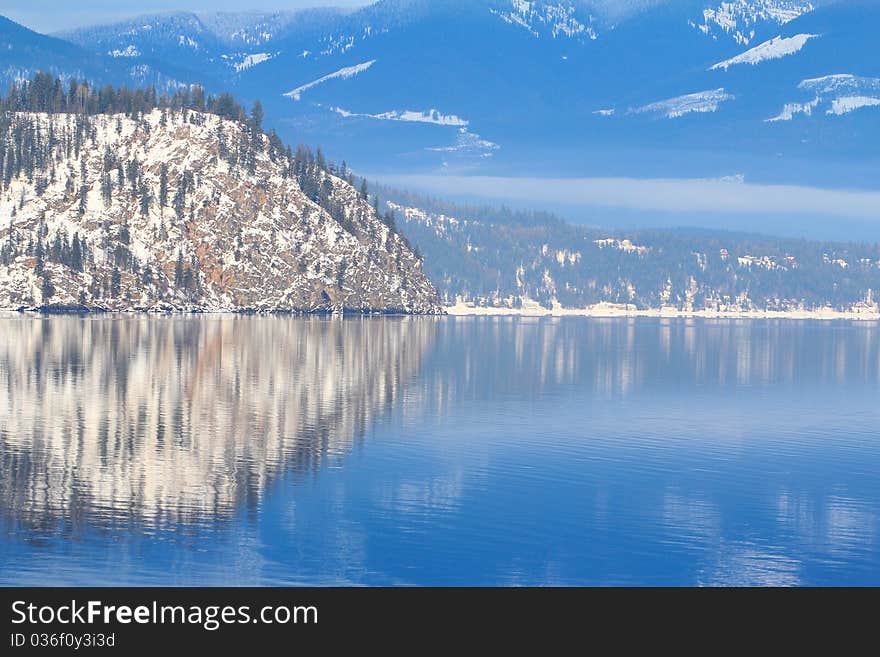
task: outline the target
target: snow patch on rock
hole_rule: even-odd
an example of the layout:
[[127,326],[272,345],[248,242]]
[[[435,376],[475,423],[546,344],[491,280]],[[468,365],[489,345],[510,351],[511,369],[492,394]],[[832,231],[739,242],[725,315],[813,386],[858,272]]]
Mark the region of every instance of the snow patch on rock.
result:
[[768,122],[785,121],[792,120],[795,115],[802,114],[810,117],[815,109],[823,108],[825,115],[840,116],[860,109],[880,106],[880,78],[862,77],[848,74],[836,74],[803,80],[798,86],[798,91],[810,97],[806,101],[787,103],[780,114],[768,120]]
[[813,34],[799,34],[791,37],[784,37],[778,36],[732,58],[713,65],[709,70],[722,70],[726,71],[732,66],[744,64],[756,65],[762,62],[782,58],[799,52],[809,40],[820,36]]
[[137,48],[133,45],[129,45],[123,49],[116,49],[108,51],[108,55],[114,58],[132,58],[139,57],[141,54]]
[[863,96],[845,96],[836,98],[832,101],[831,106],[826,112],[826,114],[837,115],[841,115],[849,113],[860,108],[880,106],[880,98]]
[[354,117],[380,120],[423,123],[444,126],[467,127],[470,122],[456,115],[447,115],[435,109],[431,109],[423,111],[403,110],[394,110],[378,114],[360,113],[352,112],[339,107],[332,107],[333,111],[346,118]]
[[282,95],[297,101],[301,100],[301,95],[306,91],[331,80],[338,79],[349,79],[369,69],[378,61],[374,59],[353,66],[345,67],[306,84],[302,85]]
[[723,102],[734,100],[735,96],[729,93],[723,88],[712,90],[707,90],[658,101],[629,111],[634,114],[657,114],[669,119],[678,118],[693,113],[715,113]]
[[454,153],[466,156],[484,158],[490,158],[502,147],[498,144],[484,139],[478,134],[471,132],[466,128],[460,128],[453,145],[426,148],[429,151],[443,153]]
[[222,58],[228,61],[235,70],[239,73],[271,60],[276,57],[279,53],[255,53],[251,54],[222,55]]

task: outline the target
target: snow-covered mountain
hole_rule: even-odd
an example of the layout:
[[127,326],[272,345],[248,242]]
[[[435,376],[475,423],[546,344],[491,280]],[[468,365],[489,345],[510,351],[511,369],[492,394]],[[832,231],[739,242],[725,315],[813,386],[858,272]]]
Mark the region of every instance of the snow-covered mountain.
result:
[[[103,63],[102,81],[150,82],[167,87],[198,82],[213,91],[230,90],[244,100],[262,99],[270,122],[286,139],[314,144],[369,171],[490,171],[494,173],[698,177],[744,173],[749,180],[874,184],[870,172],[880,150],[878,94],[865,82],[858,88],[814,92],[806,81],[844,75],[861,81],[880,78],[875,51],[880,5],[869,0],[381,0],[356,11],[318,10],[291,13],[181,14],[148,17],[59,35]],[[829,158],[847,173],[839,180],[828,179]],[[0,73],[6,56],[0,49]]]
[[39,34],[0,15],[0,81],[5,89],[10,83],[28,79],[41,70],[88,79],[103,79],[121,74],[120,70],[111,70],[110,62],[89,50],[60,39]]
[[497,7],[490,7],[489,11],[507,24],[524,28],[533,38],[565,38],[580,41],[598,39],[598,31],[594,26],[597,21],[587,8],[570,3],[548,2],[544,0],[512,0],[508,3],[502,3]]
[[287,311],[389,311],[431,313],[439,310],[436,292],[422,271],[421,261],[390,225],[382,221],[361,193],[320,161],[302,155],[292,160],[274,141],[239,122],[202,112],[152,109],[137,119],[124,114],[83,115],[18,112],[0,117],[0,160],[4,173],[0,188],[0,308],[79,307],[116,310]]
[[194,13],[181,12],[140,17],[105,26],[90,27],[59,33],[57,37],[76,43],[102,56],[127,60],[127,64],[155,67],[168,75],[189,82],[194,78],[203,83],[223,84],[233,81],[237,74],[268,60],[280,52],[274,45],[297,37],[302,31],[321,32],[329,28],[345,14],[336,9],[294,12]]
[[165,90],[179,88],[192,82],[199,75],[191,71],[175,77],[180,68],[165,62],[158,63],[143,60],[141,51],[133,45],[102,51],[89,42],[80,46],[63,39],[39,34],[0,16],[0,86],[5,91],[10,84],[30,79],[38,72],[45,71],[66,79],[86,79],[99,84],[107,83],[152,86]]
[[691,26],[714,39],[724,36],[731,38],[737,43],[743,46],[750,45],[760,30],[782,26],[814,10],[814,4],[805,0],[725,0],[709,6],[703,10],[701,20],[690,21]]

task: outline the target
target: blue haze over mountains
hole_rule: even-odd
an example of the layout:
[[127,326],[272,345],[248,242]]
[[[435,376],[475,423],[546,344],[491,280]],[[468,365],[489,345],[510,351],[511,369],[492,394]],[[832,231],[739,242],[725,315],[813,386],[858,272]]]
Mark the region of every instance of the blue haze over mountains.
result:
[[[267,121],[287,141],[321,145],[331,158],[347,160],[361,172],[392,176],[404,173],[496,176],[730,179],[753,183],[877,189],[880,62],[876,55],[880,4],[863,0],[679,0],[627,3],[560,0],[556,2],[508,0],[384,0],[359,10],[316,9],[290,13],[161,15],[44,37],[7,21],[0,24],[0,84],[44,70],[106,82],[172,87],[199,82],[212,91],[229,90],[246,102],[259,98],[267,109]],[[778,58],[711,69],[775,38],[785,44],[806,38],[799,50]],[[871,221],[834,223],[835,237],[875,238],[877,229]]]

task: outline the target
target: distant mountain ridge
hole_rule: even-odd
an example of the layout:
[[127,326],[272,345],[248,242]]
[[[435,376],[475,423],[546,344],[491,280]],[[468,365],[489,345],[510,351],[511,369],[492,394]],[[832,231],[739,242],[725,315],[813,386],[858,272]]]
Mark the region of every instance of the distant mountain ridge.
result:
[[[874,186],[880,143],[878,129],[880,67],[874,54],[880,5],[866,0],[655,0],[621,3],[602,0],[381,0],[362,9],[160,15],[75,30],[51,39],[8,25],[1,35],[11,44],[0,52],[0,86],[45,68],[65,77],[83,76],[102,83],[152,85],[171,91],[197,82],[212,91],[230,90],[245,101],[263,100],[270,124],[287,140],[322,145],[327,153],[374,173],[408,171],[564,176],[713,177],[741,174],[749,181],[836,186]],[[808,81],[836,77],[860,81],[847,89],[813,89]],[[39,58],[28,54],[38,45]]]
[[[197,82],[213,90],[229,89],[244,100],[262,99],[270,122],[287,139],[315,144],[368,170],[479,171],[532,174],[537,161],[557,175],[574,170],[579,174],[692,177],[744,174],[748,179],[799,182],[823,176],[822,163],[829,160],[863,168],[877,160],[879,96],[873,86],[880,74],[873,52],[880,7],[864,0],[678,0],[616,3],[599,0],[382,0],[361,9],[229,14],[170,14],[81,29],[58,35],[85,50],[99,66],[84,72],[106,82],[148,83],[171,89]],[[830,76],[851,76],[865,82],[859,88],[815,94],[804,82]],[[0,71],[22,73],[2,64],[9,54],[0,52]],[[459,117],[455,124],[432,119],[438,116]]]
[[789,313],[827,311],[877,317],[880,312],[880,244],[853,244],[772,238],[756,235],[704,230],[642,230],[620,231],[572,225],[548,214],[452,204],[388,188],[379,188],[385,206],[394,212],[401,230],[425,257],[426,271],[437,286],[445,304],[516,311],[530,304],[550,310],[581,310],[603,305],[629,311],[715,312],[733,314],[759,312]]
[[120,73],[109,69],[108,64],[104,58],[95,55],[89,51],[66,41],[37,33],[0,15],[0,79],[6,87],[13,82],[29,79],[36,72],[43,70],[84,78],[102,79]]

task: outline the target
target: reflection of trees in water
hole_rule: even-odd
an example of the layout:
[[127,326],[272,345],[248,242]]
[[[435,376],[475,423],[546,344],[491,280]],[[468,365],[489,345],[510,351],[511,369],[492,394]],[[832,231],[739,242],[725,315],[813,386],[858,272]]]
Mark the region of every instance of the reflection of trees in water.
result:
[[877,383],[880,379],[880,335],[875,324],[625,319],[398,318],[334,320],[272,317],[76,318],[0,318],[4,340],[0,341],[0,511],[25,522],[79,517],[133,518],[148,525],[222,517],[258,500],[272,478],[289,471],[308,472],[345,453],[362,431],[396,407],[410,426],[418,427],[426,412],[450,415],[463,400],[484,400],[496,403],[573,389],[603,397],[658,390],[688,395],[696,385],[729,387],[775,383]]
[[614,396],[654,389],[672,389],[706,385],[727,387],[776,383],[859,382],[880,382],[880,335],[876,322],[830,323],[779,321],[626,318],[610,319],[457,318],[440,323],[436,345],[425,368],[433,373],[425,382],[423,396],[445,411],[457,400],[513,395],[518,398],[545,393],[570,385],[601,395]]
[[398,402],[403,387],[417,372],[436,331],[436,320],[396,318],[338,320],[273,317],[65,318],[2,318],[4,339],[0,345],[0,463],[0,498],[7,514],[27,523],[83,515],[122,519],[131,517],[147,526],[214,518],[234,512],[240,504],[256,502],[270,480],[287,471],[309,471],[346,452],[368,426]]

